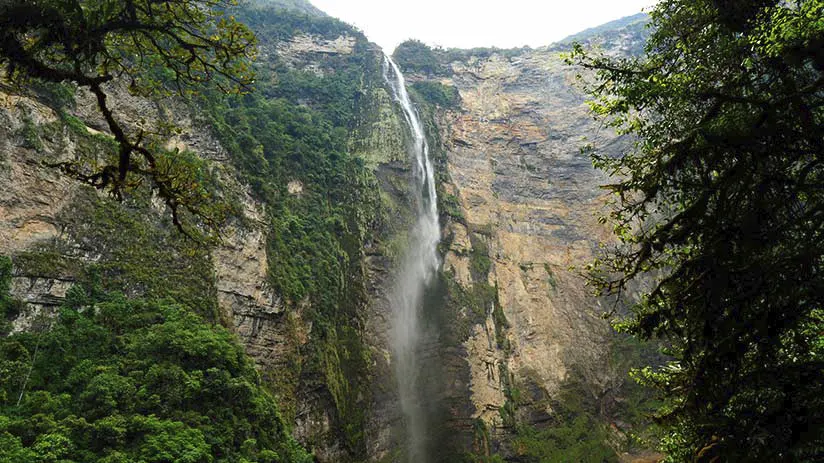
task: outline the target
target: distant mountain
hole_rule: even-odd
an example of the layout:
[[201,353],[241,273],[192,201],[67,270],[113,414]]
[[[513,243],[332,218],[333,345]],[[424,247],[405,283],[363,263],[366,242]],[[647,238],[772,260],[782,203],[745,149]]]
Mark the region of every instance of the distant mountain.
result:
[[327,14],[313,5],[307,0],[250,0],[250,4],[256,6],[273,6],[291,10],[312,16],[327,16]]
[[620,30],[642,28],[649,22],[649,16],[645,13],[639,13],[634,15],[628,16],[615,20],[590,28],[569,36],[559,41],[558,43],[585,42],[595,37],[608,35]]
[[569,36],[553,44],[550,48],[557,49],[567,48],[574,42],[578,42],[588,46],[596,45],[606,49],[619,50],[621,54],[636,55],[641,54],[650,32],[648,26],[650,19],[646,13],[639,13],[634,15],[625,17],[590,28]]

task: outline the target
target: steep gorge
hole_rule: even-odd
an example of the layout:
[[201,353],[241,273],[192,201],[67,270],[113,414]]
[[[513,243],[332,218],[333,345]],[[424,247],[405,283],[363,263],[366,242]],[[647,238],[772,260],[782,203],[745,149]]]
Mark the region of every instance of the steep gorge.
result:
[[[431,104],[431,129],[440,142],[441,203],[444,213],[442,298],[434,303],[440,310],[439,362],[447,372],[440,388],[446,435],[443,451],[460,453],[469,449],[477,455],[534,458],[595,460],[615,452],[626,458],[644,450],[627,443],[627,432],[643,432],[642,410],[648,405],[645,393],[628,379],[627,371],[640,357],[654,355],[652,349],[632,343],[613,332],[601,315],[611,309],[611,303],[593,298],[582,276],[583,269],[597,255],[599,243],[610,242],[610,233],[597,219],[605,213],[606,196],[599,187],[608,180],[581,150],[587,144],[616,157],[629,143],[593,121],[576,77],[581,72],[563,63],[564,44],[538,49],[494,50],[433,50],[415,41],[403,43],[396,52],[400,64],[409,74],[416,97]],[[644,41],[643,17],[633,17],[581,38],[617,54],[636,53]],[[553,428],[577,431],[578,447],[553,435]],[[586,431],[574,430],[575,422],[587,422]]]
[[[236,218],[226,224],[220,245],[203,247],[178,235],[147,190],[140,190],[122,204],[67,179],[41,161],[76,156],[106,143],[102,122],[87,95],[77,91],[68,105],[48,94],[3,90],[0,102],[0,253],[14,259],[13,296],[27,303],[13,323],[16,330],[27,330],[41,314],[53,314],[72,285],[100,273],[106,285],[129,296],[170,297],[234,331],[253,359],[299,441],[321,461],[403,461],[407,437],[391,344],[394,277],[410,244],[416,220],[415,169],[406,147],[413,143],[401,109],[383,79],[383,54],[358,31],[331,18],[263,6],[243,13],[260,37],[260,97],[221,101],[208,94],[196,105],[175,100],[147,101],[113,87],[118,115],[134,126],[164,120],[181,129],[168,144],[206,161],[225,193],[239,204]],[[578,150],[585,142],[609,147],[618,155],[623,142],[592,123],[571,70],[557,57],[560,49],[432,51],[437,70],[425,70],[403,56],[403,46],[395,55],[410,84],[434,156],[440,209],[442,268],[424,296],[422,322],[426,337],[419,397],[426,397],[431,461],[486,461],[494,456],[533,458],[530,437],[559,425],[570,395],[583,402],[592,426],[605,431],[591,438],[614,455],[630,448],[618,442],[635,423],[623,355],[629,350],[600,317],[600,302],[589,297],[578,271],[593,257],[597,242],[609,236],[596,221],[604,200],[598,186],[604,179]],[[637,30],[631,28],[606,45],[617,50],[637,46]]]

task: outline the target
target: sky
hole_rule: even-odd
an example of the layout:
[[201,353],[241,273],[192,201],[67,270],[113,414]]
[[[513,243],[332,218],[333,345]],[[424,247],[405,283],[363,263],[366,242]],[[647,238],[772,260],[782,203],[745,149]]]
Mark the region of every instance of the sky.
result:
[[653,5],[656,0],[405,0],[310,0],[311,3],[328,14],[356,26],[364,32],[370,40],[377,43],[386,51],[392,52],[397,44],[409,38],[415,38],[433,46],[464,48],[485,47],[513,48],[526,45],[533,47],[548,45],[581,30],[637,13]]

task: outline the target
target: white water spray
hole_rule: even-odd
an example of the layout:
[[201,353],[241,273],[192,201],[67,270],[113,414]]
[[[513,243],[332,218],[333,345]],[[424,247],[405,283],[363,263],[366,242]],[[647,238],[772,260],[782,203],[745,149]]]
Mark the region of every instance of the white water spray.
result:
[[392,295],[392,329],[390,337],[395,373],[398,381],[400,402],[405,419],[408,444],[407,461],[414,463],[426,462],[426,414],[424,410],[424,398],[419,396],[419,376],[421,368],[422,314],[423,292],[437,271],[440,264],[437,248],[440,238],[434,171],[429,155],[429,149],[420,119],[408,96],[404,78],[398,67],[389,57],[384,57],[384,78],[388,84],[396,101],[401,105],[404,117],[412,135],[413,143],[409,150],[415,159],[414,170],[414,190],[417,207],[416,223],[411,231],[409,246]]

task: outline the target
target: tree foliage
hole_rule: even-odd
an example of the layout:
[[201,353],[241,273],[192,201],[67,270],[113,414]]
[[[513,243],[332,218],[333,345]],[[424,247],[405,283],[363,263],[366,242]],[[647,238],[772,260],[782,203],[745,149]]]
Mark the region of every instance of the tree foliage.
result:
[[183,230],[180,214],[184,209],[198,216],[206,216],[198,189],[191,184],[193,174],[187,174],[185,168],[170,170],[166,152],[159,148],[166,142],[141,129],[126,127],[113,110],[108,98],[113,81],[127,85],[131,93],[142,96],[189,92],[208,81],[225,91],[235,90],[253,81],[247,60],[253,53],[254,35],[226,11],[236,0],[44,0],[35,2],[24,0],[7,0],[0,3],[0,65],[5,67],[6,77],[21,85],[32,80],[55,83],[72,82],[89,89],[118,146],[116,156],[96,163],[62,162],[56,165],[69,175],[120,198],[132,177],[148,180],[170,208],[175,224]]
[[[289,306],[299,310],[312,325],[309,343],[301,346],[301,360],[289,368],[290,379],[281,371],[268,371],[278,393],[285,397],[294,397],[294,387],[307,387],[328,401],[335,419],[329,439],[340,439],[355,459],[366,459],[365,432],[366,373],[371,363],[360,329],[364,300],[362,255],[365,243],[378,231],[380,208],[376,176],[353,151],[351,135],[369,122],[367,91],[382,83],[379,58],[363,35],[337,20],[264,7],[244,11],[238,16],[259,34],[264,47],[301,33],[319,34],[328,39],[344,34],[355,39],[352,53],[326,54],[310,58],[323,72],[318,73],[287,61],[289,56],[273,56],[267,63],[259,63],[255,91],[242,95],[206,95],[199,101],[219,140],[231,155],[231,162],[248,182],[254,194],[266,207],[268,284]],[[289,184],[299,186],[290,192]]]
[[664,338],[673,361],[663,369],[640,371],[641,380],[658,388],[667,402],[658,417],[670,430],[662,443],[673,461],[820,461],[824,456],[824,401],[819,390],[824,381],[824,139],[824,2],[817,0],[743,2],[664,0],[651,13],[653,30],[643,58],[609,58],[575,48],[571,61],[597,71],[591,87],[594,111],[619,130],[636,138],[635,148],[618,159],[594,153],[594,164],[613,176],[614,209],[610,218],[621,244],[592,267],[592,278],[603,293],[620,294],[631,284],[640,284],[642,296],[619,327],[642,338]]
[[252,363],[234,337],[225,329],[209,324],[190,311],[169,301],[131,300],[115,295],[106,295],[96,288],[75,286],[68,292],[67,303],[56,320],[42,324],[37,329],[0,338],[0,460],[11,462],[59,461],[64,462],[267,462],[309,462],[311,458],[292,438],[279,414],[274,397],[264,390]]
[[447,85],[434,81],[417,81],[412,84],[412,87],[418,96],[428,103],[445,108],[452,109],[456,109],[460,107],[460,95],[457,88],[451,85]]
[[14,318],[19,312],[21,307],[19,302],[9,296],[9,292],[11,288],[11,280],[13,267],[10,259],[4,256],[0,256],[0,334],[9,329],[9,320]]
[[432,48],[417,40],[410,39],[398,45],[393,54],[393,57],[401,68],[408,72],[412,72],[423,73],[429,75],[439,74],[443,71],[443,67]]

